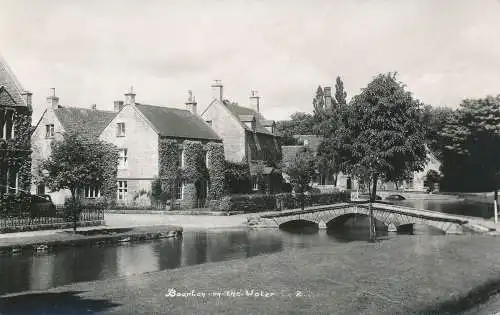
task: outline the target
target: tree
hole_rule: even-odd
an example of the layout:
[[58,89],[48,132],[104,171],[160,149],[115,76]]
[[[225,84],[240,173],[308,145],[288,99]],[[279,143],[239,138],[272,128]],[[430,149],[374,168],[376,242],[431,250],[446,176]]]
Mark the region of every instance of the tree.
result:
[[313,107],[314,111],[313,112],[315,117],[317,117],[322,118],[325,113],[325,105],[324,92],[322,87],[318,86],[315,97],[313,99]]
[[454,113],[453,109],[444,107],[433,107],[428,105],[423,108],[422,117],[422,125],[425,129],[426,143],[429,149],[440,162],[443,158],[443,152],[445,144],[445,139],[443,136],[442,131],[452,118],[452,116]]
[[44,174],[42,182],[52,190],[56,191],[64,189],[68,189],[71,193],[71,198],[68,205],[72,214],[74,231],[76,232],[77,222],[82,209],[81,196],[82,191],[87,187],[96,187],[102,190],[111,185],[116,186],[116,177],[118,162],[118,150],[114,145],[101,141],[96,138],[86,136],[86,133],[75,131],[76,132],[65,133],[62,140],[53,142],[51,146],[52,150],[51,154],[48,159],[41,161],[39,168],[39,173]]
[[291,115],[290,120],[278,121],[276,124],[276,134],[280,136],[279,141],[281,146],[286,145],[298,145],[297,139],[292,136],[297,135],[303,135],[314,134],[314,130],[315,120],[313,115],[301,112],[297,112]]
[[[442,131],[445,141],[444,159],[442,168],[443,176],[443,185],[449,187],[477,191],[494,190],[496,201],[498,197],[498,182],[500,171],[500,95],[495,97],[491,96],[481,99],[465,99]],[[462,186],[455,185],[462,182]]]
[[328,177],[333,177],[335,187],[337,185],[337,181],[338,175],[340,171],[340,160],[339,151],[337,150],[336,143],[329,138],[323,141],[322,141],[318,148],[317,157],[317,168],[321,176]]
[[336,80],[335,89],[336,90],[335,97],[336,102],[339,106],[343,106],[347,104],[346,98],[347,96],[347,94],[344,89],[343,81],[341,80],[340,76],[337,76]]
[[289,176],[289,180],[291,184],[294,189],[295,193],[299,194],[301,202],[301,208],[304,209],[304,192],[309,189],[309,185],[314,174],[315,170],[315,159],[311,151],[307,148],[303,146],[296,154],[295,158],[288,162],[284,166],[284,172]]
[[434,190],[435,184],[437,184],[439,183],[441,179],[441,175],[435,170],[430,169],[426,174],[424,180],[424,186],[427,187],[429,192],[431,192]]
[[379,178],[391,180],[400,178],[409,172],[422,170],[426,161],[425,134],[421,126],[421,105],[418,101],[413,99],[411,93],[405,90],[405,86],[396,79],[395,73],[377,75],[358,96],[357,94],[343,113],[342,123],[337,133],[338,137],[343,140],[341,154],[345,161],[345,166],[348,172],[361,178],[367,179],[371,182],[370,204],[370,223],[371,239],[374,240],[373,219],[371,203],[376,197],[377,182]]

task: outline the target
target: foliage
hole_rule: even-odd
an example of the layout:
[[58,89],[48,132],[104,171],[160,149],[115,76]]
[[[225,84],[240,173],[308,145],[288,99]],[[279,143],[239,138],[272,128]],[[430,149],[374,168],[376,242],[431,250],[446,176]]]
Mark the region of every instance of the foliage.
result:
[[187,183],[193,183],[199,180],[208,180],[208,172],[205,163],[203,146],[201,142],[195,141],[186,140],[183,142],[184,154],[184,159],[183,180]]
[[226,160],[225,163],[224,178],[225,176],[225,194],[230,194],[249,193],[251,189],[250,176],[250,169],[248,163],[239,163],[231,162]]
[[444,107],[433,107],[428,105],[423,108],[422,117],[422,125],[425,129],[426,143],[429,149],[434,155],[438,160],[442,161],[443,157],[443,153],[446,139],[443,134],[442,131],[453,117],[454,113],[452,109]]
[[483,99],[465,99],[449,120],[442,132],[446,144],[444,148],[442,169],[443,177],[442,187],[447,190],[478,191],[497,190],[500,167],[500,96],[488,96]]
[[422,110],[419,102],[413,99],[410,92],[406,91],[404,85],[396,80],[396,74],[389,73],[376,76],[360,94],[354,97],[350,104],[343,113],[341,128],[337,132],[337,138],[342,140],[340,154],[344,159],[344,166],[348,173],[358,176],[362,180],[370,179],[373,184],[372,191],[372,199],[376,196],[377,179],[381,178],[387,181],[396,181],[410,171],[422,170],[426,160],[426,156],[424,132],[421,127],[420,120]]
[[[300,194],[303,196],[304,192],[309,189],[309,184],[311,181],[315,171],[315,166],[316,162],[314,157],[312,153],[309,149],[305,147],[298,151],[295,157],[291,161],[287,162],[284,168],[284,172],[289,176],[289,180],[294,189],[295,192]],[[304,207],[304,204],[301,205]]]
[[335,100],[339,107],[341,107],[348,104],[347,103],[346,97],[347,99],[347,94],[344,89],[344,85],[342,80],[341,80],[340,76],[337,76],[336,81],[335,88],[336,92],[335,93]]
[[305,198],[296,194],[287,193],[273,194],[261,194],[239,195],[226,196],[217,202],[210,203],[210,206],[213,210],[229,212],[238,211],[242,211],[246,213],[269,211],[275,210],[294,209],[298,208],[302,203],[308,206],[333,204],[340,202],[345,202],[350,200],[350,192],[332,192],[334,193],[322,194],[311,194],[305,195]]
[[224,173],[225,164],[224,149],[223,144],[211,142],[207,144],[207,153],[208,163],[207,167],[208,169],[210,182],[208,199],[218,199],[222,197],[224,193],[225,178]]
[[162,190],[164,193],[166,199],[172,199],[175,197],[174,194],[175,188],[177,184],[182,178],[182,172],[180,168],[180,151],[179,146],[176,140],[169,139],[165,138],[161,138],[159,142],[159,178],[162,184]]
[[76,131],[63,134],[63,140],[52,142],[52,152],[49,158],[41,162],[38,172],[47,173],[43,180],[50,189],[55,191],[65,189],[70,189],[73,198],[79,197],[82,190],[87,186],[99,187],[103,190],[102,194],[107,195],[109,186],[114,187],[114,193],[110,194],[114,197],[116,193],[116,178],[118,159],[118,153],[117,148],[113,145],[85,135]]
[[429,191],[432,191],[435,185],[439,183],[441,179],[441,175],[436,171],[431,169],[426,173],[424,181],[424,185],[426,188],[427,186]]
[[298,145],[297,139],[292,136],[297,135],[314,134],[315,119],[314,119],[313,115],[301,112],[297,112],[291,115],[290,120],[278,121],[276,123],[276,134],[280,136],[279,141],[280,146],[289,145]]
[[336,146],[336,142],[335,142],[328,139],[321,142],[320,146],[318,148],[316,165],[317,169],[321,175],[325,177],[332,176],[334,177],[334,184],[336,187],[338,174],[340,171],[340,157],[338,148]]
[[165,195],[163,192],[162,187],[162,183],[160,179],[161,178],[155,177],[152,182],[151,185],[151,192],[150,196],[151,204],[155,206],[161,205],[165,206],[166,200]]

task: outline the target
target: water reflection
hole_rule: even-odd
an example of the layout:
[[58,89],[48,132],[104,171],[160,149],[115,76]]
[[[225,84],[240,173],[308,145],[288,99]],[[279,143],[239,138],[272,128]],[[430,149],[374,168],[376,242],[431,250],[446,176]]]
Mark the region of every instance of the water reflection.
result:
[[[42,254],[25,253],[12,256],[0,256],[0,294],[30,290],[41,290],[74,282],[98,280],[160,270],[177,268],[185,266],[234,259],[246,258],[262,254],[282,251],[294,248],[308,248],[328,244],[335,246],[334,243],[369,240],[368,217],[364,216],[343,217],[339,222],[331,222],[328,226],[329,230],[318,230],[317,226],[296,223],[285,226],[285,230],[268,229],[252,230],[237,230],[185,232],[182,239],[168,239],[145,243],[133,243],[115,246],[73,248]],[[408,200],[397,203],[432,210],[469,215],[487,215],[489,210],[487,205],[473,205],[469,207],[467,203],[454,201],[449,202],[424,200]],[[418,235],[419,241],[415,248],[416,253],[427,253],[432,246],[439,246],[434,243],[427,243],[426,236],[436,234],[442,234],[442,232],[426,226],[414,225],[410,234]],[[377,235],[379,239],[397,237],[397,233],[389,232],[381,222],[377,222]]]

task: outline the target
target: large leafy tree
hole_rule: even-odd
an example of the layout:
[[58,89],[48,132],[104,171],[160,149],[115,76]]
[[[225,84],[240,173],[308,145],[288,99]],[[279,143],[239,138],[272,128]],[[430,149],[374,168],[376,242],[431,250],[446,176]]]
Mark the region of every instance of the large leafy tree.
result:
[[304,209],[304,192],[309,189],[309,185],[311,181],[315,171],[316,161],[314,155],[308,148],[304,147],[297,152],[295,157],[289,161],[285,163],[284,168],[284,172],[289,176],[289,180],[296,194],[298,194],[300,198],[301,202],[301,208]]
[[443,154],[444,158],[442,168],[443,176],[443,184],[447,190],[451,188],[455,190],[482,191],[495,190],[495,200],[497,200],[498,182],[500,171],[500,96],[488,96],[482,99],[470,99],[464,100],[441,132],[446,144]]
[[342,106],[347,104],[347,99],[346,101],[347,95],[347,94],[344,89],[344,86],[343,81],[342,81],[340,76],[339,75],[336,79],[335,90],[336,90],[335,94],[335,98],[336,102],[339,106]]
[[435,107],[428,105],[423,108],[422,115],[422,127],[425,128],[426,142],[429,149],[434,155],[438,160],[442,161],[443,157],[443,151],[446,144],[446,140],[442,132],[445,127],[450,121],[454,113],[453,109],[445,107]]
[[63,134],[63,140],[53,142],[51,146],[52,150],[51,154],[48,159],[41,161],[38,172],[43,174],[41,177],[44,184],[54,191],[68,189],[71,193],[71,199],[69,204],[73,213],[74,228],[76,232],[76,225],[81,209],[81,194],[86,187],[98,187],[104,195],[109,195],[109,192],[104,194],[103,190],[110,190],[110,179],[116,193],[116,183],[114,180],[116,177],[118,162],[118,150],[114,145],[101,141],[96,138],[86,136],[86,133],[76,131]]
[[[345,166],[350,173],[364,179],[369,179],[371,184],[370,203],[375,200],[378,178],[391,181],[401,179],[409,172],[422,170],[426,161],[425,132],[421,126],[422,107],[420,103],[412,97],[411,93],[405,90],[405,86],[397,80],[395,72],[377,75],[360,94],[356,95],[344,113],[345,117],[338,135],[344,140],[341,154],[345,160]],[[369,216],[372,222],[372,215]]]
[[314,134],[314,127],[316,122],[313,115],[301,112],[296,112],[290,116],[290,120],[277,121],[276,126],[276,132],[280,137],[279,139],[280,145],[298,145],[297,140],[292,136],[297,135],[303,135]]

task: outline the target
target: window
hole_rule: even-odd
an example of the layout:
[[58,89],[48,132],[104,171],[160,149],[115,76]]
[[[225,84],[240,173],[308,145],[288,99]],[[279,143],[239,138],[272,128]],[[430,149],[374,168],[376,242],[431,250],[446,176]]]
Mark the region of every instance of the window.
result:
[[308,139],[304,139],[303,144],[305,145],[303,146],[308,146],[309,144],[309,140]]
[[4,130],[5,139],[12,139],[13,137],[13,125],[14,111],[10,111],[9,109],[6,114],[6,120],[4,126],[5,132]]
[[204,152],[205,158],[204,156],[205,165],[208,169],[209,165],[209,156],[207,151]]
[[54,125],[52,124],[47,124],[46,127],[46,138],[53,138],[54,136]]
[[185,164],[185,162],[184,149],[182,149],[180,153],[180,162],[181,168],[184,168]]
[[86,187],[85,190],[85,198],[93,199],[97,198],[101,196],[100,194],[100,190],[96,187]]
[[127,181],[118,181],[118,200],[120,201],[124,201],[126,200],[127,192]]
[[252,183],[252,188],[254,191],[259,190],[259,185],[257,176],[253,176],[251,179]]
[[176,186],[175,189],[175,195],[177,200],[182,200],[183,198],[183,182],[181,181],[179,181]]
[[41,184],[37,185],[37,195],[45,195],[45,186],[44,184]]
[[119,149],[119,162],[118,167],[122,169],[126,169],[128,166],[128,149]]
[[207,120],[209,121],[205,121],[211,128],[212,126],[212,120]]
[[13,194],[17,193],[18,189],[18,173],[11,169],[7,169],[6,175],[7,185],[6,189],[7,193],[12,194]]
[[119,123],[117,123],[117,137],[124,137],[125,135],[125,123],[121,122]]

